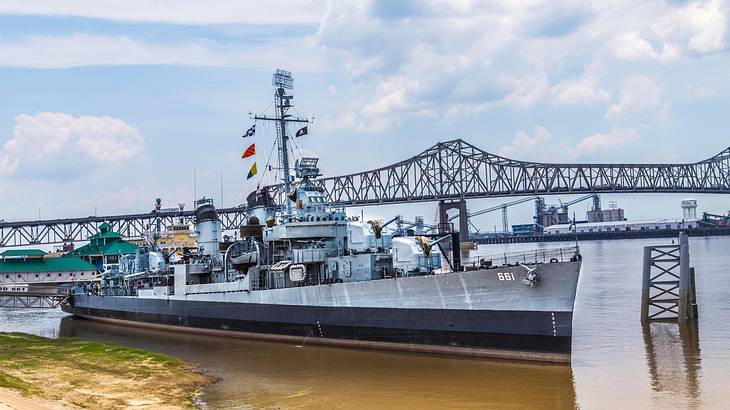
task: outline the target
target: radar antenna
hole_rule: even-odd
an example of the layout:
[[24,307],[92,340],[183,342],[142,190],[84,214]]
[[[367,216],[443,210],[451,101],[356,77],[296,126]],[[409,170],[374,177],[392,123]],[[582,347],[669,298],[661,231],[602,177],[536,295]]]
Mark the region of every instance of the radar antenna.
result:
[[289,216],[292,212],[292,204],[288,196],[291,189],[291,180],[288,150],[288,141],[290,137],[287,134],[287,123],[309,123],[310,119],[304,118],[294,117],[287,112],[293,107],[291,100],[293,100],[293,95],[287,95],[285,90],[293,90],[293,77],[290,71],[279,69],[276,70],[272,77],[272,84],[275,88],[274,100],[275,110],[275,116],[271,117],[264,115],[257,115],[253,118],[257,120],[272,121],[276,124],[279,167],[282,171],[282,178],[285,190],[286,215]]

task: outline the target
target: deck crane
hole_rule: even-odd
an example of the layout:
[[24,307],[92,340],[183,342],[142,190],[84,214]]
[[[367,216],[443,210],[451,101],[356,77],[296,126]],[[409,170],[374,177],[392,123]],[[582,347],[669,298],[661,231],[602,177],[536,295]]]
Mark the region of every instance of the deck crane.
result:
[[[467,217],[470,219],[474,217],[495,211],[502,210],[502,215],[503,233],[508,235],[509,231],[509,226],[507,208],[516,205],[530,201],[534,201],[538,198],[534,196],[523,198],[513,201],[509,202],[482,210],[468,213]],[[457,215],[448,218],[449,222],[459,217],[458,213]]]

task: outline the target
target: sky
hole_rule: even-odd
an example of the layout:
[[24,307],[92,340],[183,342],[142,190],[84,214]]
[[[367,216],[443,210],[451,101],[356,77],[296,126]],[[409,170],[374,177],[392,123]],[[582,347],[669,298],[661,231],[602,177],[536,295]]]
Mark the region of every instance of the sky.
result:
[[[271,74],[277,67],[293,71],[296,114],[313,118],[308,138],[295,141],[298,155],[319,155],[322,171],[329,176],[376,168],[408,158],[441,141],[461,138],[485,150],[516,159],[555,162],[693,162],[708,158],[729,146],[727,114],[730,110],[729,2],[725,1],[516,1],[272,0],[265,2],[173,0],[65,0],[0,0],[0,198],[0,219],[11,221],[151,211],[157,197],[167,207],[186,202],[188,210],[195,196],[212,196],[219,206],[243,204],[248,193],[272,181],[265,171],[248,181],[246,176],[254,160],[261,171],[269,161],[275,129],[260,122],[255,138],[240,138],[253,123],[249,113],[270,113],[273,96]],[[629,219],[679,217],[681,195],[603,195],[603,203],[618,202]],[[435,204],[363,208],[364,214],[386,218],[395,213],[435,219]],[[696,195],[700,211],[727,214],[730,204],[728,196]],[[527,203],[510,210],[510,223],[530,223],[534,205]],[[487,214],[474,221],[485,231],[501,224],[501,214]],[[240,153],[253,141],[258,145],[256,158],[243,160]],[[506,200],[473,200],[468,207],[474,211]],[[587,202],[572,209],[580,216],[588,206]]]

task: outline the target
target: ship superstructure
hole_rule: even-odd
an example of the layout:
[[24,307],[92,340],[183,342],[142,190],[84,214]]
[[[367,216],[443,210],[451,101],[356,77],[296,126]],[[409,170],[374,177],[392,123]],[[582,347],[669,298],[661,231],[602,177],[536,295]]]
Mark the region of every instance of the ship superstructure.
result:
[[276,123],[280,167],[289,197],[284,207],[275,207],[264,189],[249,197],[250,215],[233,240],[223,237],[217,212],[211,200],[197,201],[195,217],[196,252],[172,259],[152,240],[121,261],[119,271],[112,274],[99,292],[79,291],[63,310],[80,316],[121,323],[289,341],[547,361],[569,360],[572,329],[572,313],[581,261],[577,248],[481,258],[470,264],[460,262],[458,236],[446,225],[426,236],[389,229],[391,221],[364,220],[346,213],[344,207],[331,202],[316,180],[320,175],[317,158],[301,158],[294,163],[295,179],[290,176],[287,122],[307,122],[288,114],[293,97],[284,92],[292,86],[291,74],[280,69],[274,74],[276,116],[255,116],[260,120],[270,120]]

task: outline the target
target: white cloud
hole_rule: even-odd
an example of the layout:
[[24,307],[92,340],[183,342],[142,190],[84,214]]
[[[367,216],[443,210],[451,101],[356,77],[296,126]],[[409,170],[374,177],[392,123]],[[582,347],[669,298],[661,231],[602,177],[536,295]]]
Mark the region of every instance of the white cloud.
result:
[[617,145],[623,145],[634,141],[638,139],[639,133],[636,128],[614,128],[610,133],[597,133],[583,139],[577,144],[577,154],[580,156],[584,156],[597,153]]
[[[90,172],[93,164],[113,165],[130,159],[142,151],[144,143],[143,139],[137,130],[119,119],[111,117],[82,116],[78,117],[63,113],[44,112],[32,115],[22,114],[16,116],[13,135],[2,147],[0,154],[0,170],[7,174],[24,174],[45,177],[60,170],[72,170],[80,172]],[[62,176],[53,174],[53,179]]]
[[39,68],[63,68],[100,65],[169,65],[250,67],[270,70],[280,58],[279,53],[284,53],[291,58],[295,69],[308,71],[320,68],[325,64],[318,55],[318,50],[293,40],[282,40],[273,45],[221,45],[211,41],[197,41],[172,44],[157,44],[132,38],[126,35],[116,36],[104,36],[81,33],[64,36],[30,36],[14,42],[0,42],[0,66]]
[[639,129],[632,127],[614,127],[611,131],[604,133],[599,132],[574,142],[570,142],[565,139],[556,140],[545,127],[535,125],[532,134],[521,130],[517,132],[510,143],[499,148],[498,154],[506,158],[530,161],[536,161],[552,163],[557,162],[594,161],[608,152],[619,153],[617,149],[627,144],[637,141],[639,137]]
[[703,53],[719,51],[725,47],[724,41],[727,30],[727,20],[728,6],[724,1],[718,0],[692,1],[681,7],[672,8],[657,20],[651,27],[658,37],[668,40],[683,41],[688,49],[699,53]]
[[589,67],[586,72],[582,77],[563,80],[553,87],[551,91],[554,103],[563,104],[582,104],[607,101],[610,97],[610,93],[604,89],[599,84],[599,77],[598,70],[594,67]]
[[617,57],[622,59],[631,60],[652,59],[657,57],[657,54],[650,43],[641,36],[638,31],[632,31],[630,32],[622,33],[614,38],[614,51]]
[[643,110],[659,106],[662,101],[662,88],[658,81],[653,77],[642,75],[638,75],[629,77],[622,82],[619,101],[610,106],[605,115],[605,119],[616,119]]
[[[724,32],[724,17],[717,19],[716,12],[723,9],[719,2],[694,3],[680,7],[664,2],[633,3],[629,2],[552,2],[545,0],[534,0],[525,2],[462,2],[424,1],[408,13],[381,7],[378,2],[344,1],[330,3],[314,39],[324,49],[332,65],[342,67],[353,81],[371,86],[359,88],[355,98],[365,102],[366,109],[349,110],[338,117],[350,119],[339,123],[362,124],[374,121],[373,115],[394,116],[398,118],[377,121],[392,125],[399,124],[399,119],[426,113],[449,121],[457,117],[502,108],[523,110],[548,104],[565,105],[602,103],[618,97],[606,114],[606,118],[613,119],[654,104],[656,93],[650,88],[648,96],[632,94],[621,81],[619,75],[627,75],[625,71],[612,69],[625,60],[647,63],[647,74],[652,74],[657,63],[670,63],[679,60],[687,49],[698,49],[697,44],[711,37],[707,32]],[[662,29],[664,23],[649,27],[661,15],[669,22],[686,10],[693,24],[682,23],[688,30]],[[575,67],[586,66],[584,74],[573,75]],[[683,62],[691,62],[693,55],[688,54]],[[699,20],[716,28],[698,25]],[[611,70],[600,70],[596,67],[612,67]],[[347,91],[342,89],[341,96],[346,99]]]
[[594,160],[606,153],[609,149],[618,147],[638,140],[639,132],[637,128],[631,127],[615,127],[608,133],[597,133],[581,139],[576,142],[571,142],[565,139],[556,140],[546,128],[536,125],[532,134],[521,130],[517,132],[515,136],[508,145],[503,146],[499,149],[498,154],[511,159],[548,162],[552,163],[559,162],[570,162],[588,160]]
[[545,74],[540,73],[535,74],[522,77],[514,77],[508,78],[504,81],[511,88],[511,92],[501,101],[506,105],[521,108],[528,108],[536,104],[540,101],[547,95],[550,88],[550,84]]
[[380,116],[392,113],[397,110],[407,107],[409,103],[409,94],[418,91],[420,84],[418,80],[410,76],[393,76],[379,83],[376,90],[376,94],[373,100],[364,106],[363,113],[369,116]]
[[670,62],[679,58],[683,52],[682,47],[676,43],[668,42],[663,44],[660,52],[656,51],[652,45],[640,35],[638,31],[631,31],[614,37],[613,44],[614,52],[617,58],[630,61],[649,60],[657,60],[661,62]]
[[6,154],[0,151],[0,175],[5,175],[10,174],[14,172],[17,166],[17,161],[12,158]]
[[533,131],[533,135],[521,130],[517,132],[515,136],[509,144],[500,148],[498,155],[513,159],[522,159],[532,157],[548,145],[551,141],[551,133],[545,128],[536,124]]
[[316,24],[320,18],[324,0],[307,0],[303,1],[271,0],[264,2],[232,1],[218,1],[211,3],[194,0],[127,0],[123,1],[107,0],[96,0],[92,1],[74,0],[57,1],[53,0],[3,0],[0,4],[0,14],[84,17],[118,21],[143,22],[154,22],[178,24],[253,24],[258,25],[281,24]]

